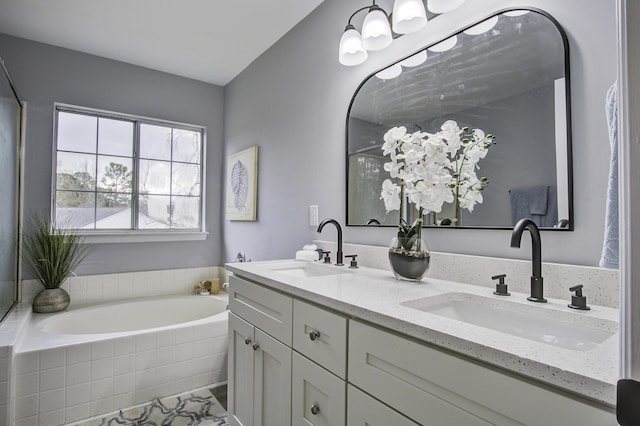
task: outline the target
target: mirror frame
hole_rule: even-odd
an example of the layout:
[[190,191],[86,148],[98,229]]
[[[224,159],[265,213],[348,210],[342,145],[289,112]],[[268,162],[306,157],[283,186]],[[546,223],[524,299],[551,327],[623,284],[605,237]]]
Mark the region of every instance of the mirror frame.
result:
[[[565,32],[557,20],[544,10],[532,7],[510,7],[498,10],[477,21],[456,30],[408,55],[404,56],[392,63],[369,74],[357,87],[350,101],[346,116],[345,127],[345,210],[345,225],[356,227],[372,227],[392,228],[398,225],[349,224],[348,220],[349,216],[349,121],[354,102],[364,84],[372,78],[380,71],[400,62],[430,47],[455,35],[459,35],[468,29],[480,23],[509,11],[526,10],[541,15],[550,21],[556,28],[562,40],[564,50],[565,98],[567,166],[567,189],[569,225],[563,228],[539,227],[540,231],[574,231],[573,172],[572,122],[571,115],[571,90],[570,67],[570,52],[568,38]],[[431,229],[450,229],[511,230],[514,226],[448,226],[424,225],[422,226]]]

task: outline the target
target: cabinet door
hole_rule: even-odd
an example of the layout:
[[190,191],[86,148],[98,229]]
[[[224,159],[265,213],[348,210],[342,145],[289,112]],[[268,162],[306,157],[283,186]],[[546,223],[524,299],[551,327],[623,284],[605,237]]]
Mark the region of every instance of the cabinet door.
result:
[[351,385],[348,385],[348,410],[347,424],[350,426],[418,426],[418,424],[412,421],[395,411],[361,391]]
[[287,426],[291,424],[291,371],[292,365],[291,356],[291,349],[260,330],[255,328],[255,348],[254,375],[255,379],[254,390],[254,426]]
[[315,426],[345,426],[346,396],[346,385],[344,381],[296,352],[295,351],[293,356],[292,415],[292,421],[294,425]]
[[229,318],[228,351],[228,420],[232,426],[252,426],[254,422],[253,394],[254,384],[254,352],[252,345],[254,341],[254,327],[231,312]]

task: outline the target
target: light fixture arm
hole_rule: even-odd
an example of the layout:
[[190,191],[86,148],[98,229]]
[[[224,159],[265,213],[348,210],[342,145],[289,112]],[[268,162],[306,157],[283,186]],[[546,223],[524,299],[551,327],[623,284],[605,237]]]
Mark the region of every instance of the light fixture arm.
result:
[[[355,17],[355,15],[364,10],[367,10],[371,8],[372,6],[364,6],[357,10],[352,14],[348,20],[347,28],[352,28],[350,27],[356,28],[351,24],[351,20]],[[375,3],[375,0],[373,2],[373,6],[377,6]]]

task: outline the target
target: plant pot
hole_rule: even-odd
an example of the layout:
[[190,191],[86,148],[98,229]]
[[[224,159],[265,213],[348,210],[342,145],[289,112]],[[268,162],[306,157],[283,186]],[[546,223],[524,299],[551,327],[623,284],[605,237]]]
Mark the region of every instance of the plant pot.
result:
[[33,311],[39,313],[50,313],[63,311],[70,305],[70,297],[66,290],[59,288],[47,289],[45,288],[36,295],[33,301]]
[[405,242],[398,238],[394,238],[391,243],[388,254],[392,271],[397,279],[420,282],[427,272],[430,264],[430,252],[425,242],[421,240],[409,242]]

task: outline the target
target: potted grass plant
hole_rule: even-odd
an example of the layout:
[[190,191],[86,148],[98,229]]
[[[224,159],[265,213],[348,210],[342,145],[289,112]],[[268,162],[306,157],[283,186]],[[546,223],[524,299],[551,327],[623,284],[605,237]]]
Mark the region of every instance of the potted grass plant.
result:
[[82,244],[82,238],[77,231],[63,227],[59,228],[53,227],[49,220],[39,216],[34,216],[30,223],[30,231],[23,236],[23,250],[26,262],[33,275],[45,288],[35,296],[33,303],[33,312],[46,313],[64,311],[70,303],[70,296],[61,286],[88,254],[87,246]]

